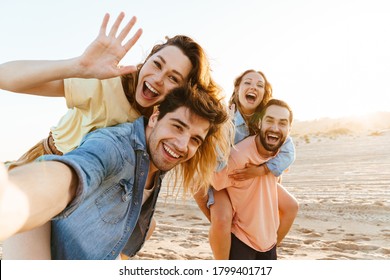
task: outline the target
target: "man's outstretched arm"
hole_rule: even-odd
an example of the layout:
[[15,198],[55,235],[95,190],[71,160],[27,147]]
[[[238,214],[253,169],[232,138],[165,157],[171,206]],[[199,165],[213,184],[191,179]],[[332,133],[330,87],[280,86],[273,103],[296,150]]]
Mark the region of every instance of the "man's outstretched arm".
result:
[[4,240],[17,233],[32,229],[45,223],[62,211],[73,198],[78,184],[78,178],[72,169],[68,166],[59,162],[51,161],[49,162],[36,162],[19,167],[14,169],[8,173],[2,163],[0,167],[0,240]]

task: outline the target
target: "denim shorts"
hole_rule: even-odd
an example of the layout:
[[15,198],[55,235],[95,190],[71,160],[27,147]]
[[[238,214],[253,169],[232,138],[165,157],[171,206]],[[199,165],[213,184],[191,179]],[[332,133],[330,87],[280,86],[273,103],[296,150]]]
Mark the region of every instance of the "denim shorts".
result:
[[215,203],[214,196],[214,188],[210,186],[208,190],[208,195],[207,208],[211,209],[210,208],[212,204],[213,205]]

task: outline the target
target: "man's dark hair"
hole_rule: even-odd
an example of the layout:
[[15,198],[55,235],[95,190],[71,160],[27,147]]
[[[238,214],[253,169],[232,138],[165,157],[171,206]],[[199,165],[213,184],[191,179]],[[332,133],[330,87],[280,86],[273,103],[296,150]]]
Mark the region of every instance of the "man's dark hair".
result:
[[216,98],[195,87],[180,87],[172,90],[166,97],[159,106],[159,112],[158,121],[166,115],[166,114],[174,111],[180,107],[183,106],[189,109],[192,113],[205,119],[210,121],[210,127],[208,135],[210,135],[214,133],[216,129],[228,119],[228,115],[225,107],[223,106],[222,101]]
[[268,107],[272,106],[273,105],[279,106],[288,109],[289,113],[289,120],[290,124],[292,124],[293,118],[293,114],[292,110],[288,104],[284,101],[277,99],[270,99],[267,103],[263,108],[260,114],[260,119],[262,119],[263,118]]
[[221,145],[223,145],[225,152],[230,146],[228,130],[229,126],[227,109],[223,102],[214,95],[212,95],[196,87],[181,87],[173,90],[168,94],[163,102],[159,106],[159,112],[158,121],[168,113],[173,112],[183,106],[189,109],[190,113],[210,121],[210,125],[208,133],[203,142],[199,147],[192,158],[180,164],[176,169],[174,173],[176,177],[175,182],[182,181],[184,193],[190,192],[194,194],[200,191],[206,194],[209,187],[213,181],[215,168]]

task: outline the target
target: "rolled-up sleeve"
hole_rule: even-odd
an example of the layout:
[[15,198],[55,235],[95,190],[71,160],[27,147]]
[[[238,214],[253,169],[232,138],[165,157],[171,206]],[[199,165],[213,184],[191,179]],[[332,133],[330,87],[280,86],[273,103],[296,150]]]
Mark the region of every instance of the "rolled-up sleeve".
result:
[[63,212],[56,216],[56,218],[61,218],[69,216],[83,201],[88,192],[88,188],[92,186],[98,186],[109,176],[123,167],[123,154],[119,147],[115,143],[113,139],[104,135],[98,131],[86,135],[87,136],[78,148],[62,156],[52,155],[46,155],[39,158],[38,161],[56,161],[64,163],[74,170],[79,180],[75,198],[68,205]]
[[269,170],[277,177],[279,176],[294,162],[295,158],[295,147],[291,137],[288,137],[286,141],[281,147],[279,153],[273,158],[269,160],[266,164]]

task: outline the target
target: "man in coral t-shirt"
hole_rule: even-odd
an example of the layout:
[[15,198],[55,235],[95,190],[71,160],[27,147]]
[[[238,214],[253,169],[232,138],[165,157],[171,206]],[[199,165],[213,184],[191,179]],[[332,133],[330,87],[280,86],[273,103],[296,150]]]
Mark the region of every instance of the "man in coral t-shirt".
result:
[[260,133],[246,138],[235,146],[230,155],[227,167],[215,174],[214,189],[219,190],[226,188],[232,204],[233,210],[232,233],[232,242],[229,259],[277,259],[276,249],[277,235],[279,224],[278,201],[277,184],[278,178],[270,172],[266,175],[243,181],[238,181],[228,177],[228,174],[233,170],[243,168],[248,163],[259,165],[273,157],[279,152],[279,149],[286,139],[290,132],[293,116],[291,109],[285,102],[275,99],[271,99],[267,104],[262,111],[260,118]]

